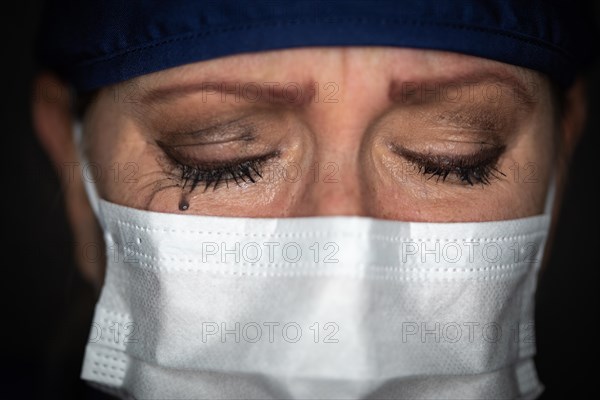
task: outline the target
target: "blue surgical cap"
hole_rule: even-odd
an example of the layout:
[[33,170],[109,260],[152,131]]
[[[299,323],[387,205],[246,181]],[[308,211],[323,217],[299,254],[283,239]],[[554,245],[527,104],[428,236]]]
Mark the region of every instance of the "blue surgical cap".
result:
[[452,0],[352,1],[279,1],[255,0],[251,1],[135,0],[105,0],[92,2],[76,0],[49,0],[46,5],[38,35],[37,56],[41,68],[52,70],[79,90],[86,91],[179,65],[240,53],[310,46],[391,46],[452,51],[486,58],[543,72],[562,86],[569,86],[579,68],[590,59],[590,49],[595,43],[586,27],[586,15],[576,1],[550,0]]

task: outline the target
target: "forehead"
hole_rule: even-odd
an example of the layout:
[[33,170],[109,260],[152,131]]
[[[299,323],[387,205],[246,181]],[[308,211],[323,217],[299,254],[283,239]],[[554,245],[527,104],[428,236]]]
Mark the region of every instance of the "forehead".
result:
[[368,82],[383,78],[380,73],[385,70],[385,79],[412,82],[434,80],[463,82],[486,78],[493,78],[526,84],[544,79],[543,75],[535,71],[487,59],[451,52],[432,50],[389,47],[323,47],[294,49],[242,54],[189,64],[134,78],[128,83],[144,88],[151,89],[172,83],[181,83],[203,81],[272,81],[276,82],[293,81],[298,82],[322,79],[330,79],[340,82],[351,79]]
[[[122,83],[104,88],[96,98],[106,112],[109,101],[111,110],[129,112],[137,116],[158,110],[155,106],[171,103],[195,108],[194,102],[185,102],[187,95],[200,96],[203,106],[203,113],[220,111],[225,103],[229,107],[293,105],[312,109],[316,107],[327,113],[333,109],[323,99],[334,91],[336,97],[346,108],[367,100],[366,107],[374,109],[395,103],[405,105],[423,101],[430,103],[441,97],[431,96],[431,89],[455,98],[455,93],[461,93],[459,104],[467,102],[472,106],[500,93],[501,101],[495,104],[506,106],[516,101],[521,108],[530,108],[541,99],[545,102],[551,98],[549,81],[545,75],[536,71],[492,60],[451,52],[432,50],[372,46],[366,47],[320,47],[282,50],[241,54],[188,64],[141,76]],[[315,93],[315,87],[320,88],[321,102],[312,101],[311,95]],[[297,86],[302,94],[290,103],[286,96],[293,97]],[[255,95],[257,89],[259,102],[245,101]],[[211,106],[211,99],[222,99]],[[235,93],[242,95],[238,104]]]

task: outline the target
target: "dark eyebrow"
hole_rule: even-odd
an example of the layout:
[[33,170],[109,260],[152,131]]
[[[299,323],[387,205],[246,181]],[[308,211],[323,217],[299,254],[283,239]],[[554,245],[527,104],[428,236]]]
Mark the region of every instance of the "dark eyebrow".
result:
[[309,82],[300,83],[296,82],[279,82],[269,81],[259,82],[253,81],[249,82],[235,81],[203,81],[191,83],[174,85],[150,89],[144,92],[140,97],[140,102],[149,105],[168,103],[184,96],[192,94],[203,93],[203,100],[207,100],[209,96],[216,97],[220,100],[252,104],[256,103],[286,106],[296,106],[303,107],[309,104],[317,93],[313,84]]
[[435,101],[452,100],[454,96],[458,96],[458,90],[462,96],[455,102],[463,102],[469,99],[473,87],[484,85],[495,86],[500,89],[502,98],[512,98],[517,103],[529,108],[536,102],[537,86],[531,82],[530,88],[516,76],[508,72],[491,70],[460,75],[449,78],[443,78],[428,80],[408,81],[394,80],[390,83],[388,95],[391,102],[402,104],[417,104],[430,103]]

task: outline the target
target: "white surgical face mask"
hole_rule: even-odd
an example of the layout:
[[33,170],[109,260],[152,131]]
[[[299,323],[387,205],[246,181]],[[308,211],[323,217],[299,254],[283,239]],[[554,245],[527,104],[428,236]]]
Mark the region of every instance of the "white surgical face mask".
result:
[[423,398],[428,399],[535,398],[541,391],[532,359],[535,352],[533,318],[533,295],[550,219],[548,215],[508,221],[476,223],[420,223],[388,221],[359,217],[268,218],[262,219],[178,215],[144,211],[112,204],[97,198],[91,184],[88,192],[103,228],[107,247],[107,275],[95,313],[81,377],[121,397],[152,399],[285,399]]

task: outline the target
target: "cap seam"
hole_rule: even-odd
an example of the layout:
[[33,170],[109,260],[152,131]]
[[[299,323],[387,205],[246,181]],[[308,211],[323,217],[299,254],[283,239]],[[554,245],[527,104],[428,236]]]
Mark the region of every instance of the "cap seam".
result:
[[534,38],[522,33],[513,33],[502,30],[493,29],[476,26],[455,23],[397,19],[395,18],[319,18],[317,19],[301,19],[281,21],[265,21],[260,23],[238,26],[223,27],[210,29],[199,32],[189,32],[185,34],[173,36],[169,38],[154,42],[122,49],[118,51],[81,62],[73,68],[77,68],[99,64],[119,57],[176,42],[183,41],[205,36],[210,36],[230,32],[249,30],[265,27],[274,27],[301,24],[311,24],[349,22],[367,23],[372,22],[412,25],[424,25],[444,27],[459,30],[466,30],[482,32],[515,39],[523,43],[527,43],[543,49],[549,50],[562,56],[567,59],[573,58],[565,49],[555,44],[538,38]]

